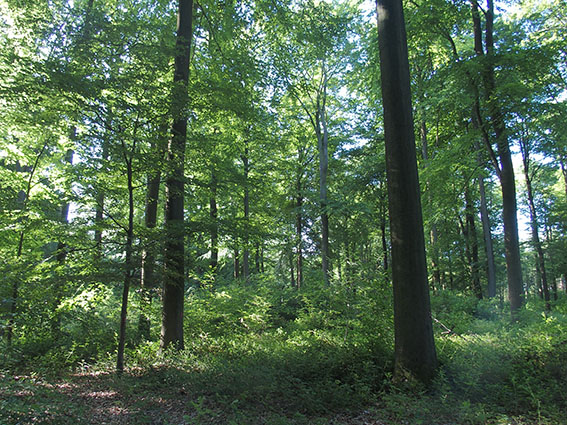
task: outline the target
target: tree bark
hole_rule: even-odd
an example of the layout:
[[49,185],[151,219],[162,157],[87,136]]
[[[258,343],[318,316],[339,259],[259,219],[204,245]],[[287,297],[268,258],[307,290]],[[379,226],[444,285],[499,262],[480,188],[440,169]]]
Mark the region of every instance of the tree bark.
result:
[[488,212],[485,184],[483,176],[479,176],[478,180],[480,199],[480,206],[481,220],[483,229],[484,247],[487,260],[487,294],[488,298],[492,298],[496,296],[496,279],[494,255],[491,230],[490,218]]
[[245,151],[242,158],[244,167],[244,223],[245,227],[244,232],[244,236],[243,265],[243,276],[246,282],[248,281],[250,276],[249,265],[249,235],[250,231],[249,226],[249,216],[250,212],[249,191],[249,154],[248,141],[245,139]]
[[[515,179],[510,148],[503,115],[498,103],[494,71],[494,41],[493,32],[494,10],[493,0],[487,0],[488,7],[485,14],[486,18],[485,38],[486,48],[486,64],[482,73],[490,120],[495,136],[499,161],[497,173],[500,179],[503,202],[502,211],[504,230],[504,238],[508,286],[508,293],[512,315],[523,305],[523,288],[517,218],[517,207]],[[475,14],[478,14],[478,3],[471,1],[473,12],[473,25],[475,40],[475,49],[478,56],[483,56],[482,50],[476,47],[478,40],[482,40],[480,32],[480,25],[476,22]]]
[[168,162],[171,166],[166,181],[165,231],[166,235],[164,260],[165,272],[165,280],[164,284],[161,338],[161,348],[166,349],[171,343],[179,350],[184,349],[183,330],[184,284],[185,277],[184,256],[185,256],[184,241],[185,232],[184,225],[184,164],[188,115],[187,110],[187,90],[189,74],[190,52],[192,33],[193,0],[179,0],[178,7],[173,97],[172,102],[173,124],[167,152]]
[[[95,254],[95,262],[101,262],[103,255],[103,248],[102,244],[103,238],[103,233],[102,229],[104,220],[104,211],[105,193],[99,186],[96,196],[95,223],[94,239],[96,247]],[[106,120],[106,128],[105,135],[102,141],[101,164],[100,172],[104,174],[107,172],[106,167],[106,161],[108,160],[109,152],[110,136],[112,125],[112,111],[109,111]]]
[[132,164],[132,158],[125,158],[127,169],[128,205],[129,205],[128,216],[128,224],[126,236],[125,253],[125,267],[122,300],[119,333],[119,340],[117,354],[117,371],[120,375],[124,369],[124,354],[127,318],[128,300],[129,292],[133,272],[132,261],[133,233],[134,221],[133,173]]
[[[57,338],[60,331],[60,319],[58,311],[57,311],[63,297],[63,276],[57,278],[57,281],[54,286],[54,292],[55,296],[52,327],[53,338]],[[59,266],[64,266],[67,255],[67,245],[63,240],[59,239],[56,252],[56,260]],[[68,224],[68,220],[70,205],[68,201],[65,201],[61,207],[60,220],[62,224]],[[67,164],[72,165],[74,153],[73,149],[67,149],[64,160]],[[71,131],[71,140],[74,141],[76,137],[76,129],[74,126]],[[66,187],[69,192],[71,187]]]
[[429,382],[435,374],[437,362],[431,318],[423,227],[417,166],[411,99],[409,68],[405,25],[401,0],[377,0],[377,9],[382,93],[384,112],[384,125],[386,145],[386,159],[392,256],[392,270],[394,293],[395,359],[395,378],[402,381],[409,375],[423,382]]
[[[150,340],[150,321],[149,316],[152,300],[152,291],[157,287],[158,277],[155,272],[155,266],[156,262],[155,255],[155,249],[149,245],[150,241],[144,241],[142,253],[141,275],[140,282],[141,295],[140,302],[140,313],[138,325],[138,330],[141,337]],[[148,174],[147,179],[146,200],[144,220],[146,229],[150,231],[155,228],[157,221],[157,213],[159,201],[159,191],[161,179],[161,171],[158,167],[153,173]],[[156,147],[152,146],[152,151],[156,152]]]
[[303,202],[301,172],[299,169],[296,179],[296,230],[296,240],[297,276],[296,281],[297,289],[300,289],[303,283],[303,242],[302,238],[303,230]]
[[479,300],[483,298],[483,291],[480,282],[478,248],[478,242],[476,228],[474,206],[471,197],[469,184],[467,184],[465,188],[465,215],[467,235],[469,250],[469,264],[471,276],[471,284],[474,294]]
[[547,312],[551,309],[550,302],[550,296],[546,270],[544,254],[539,234],[539,227],[536,207],[535,204],[532,180],[530,151],[529,143],[527,139],[522,137],[520,140],[520,145],[522,157],[523,168],[526,185],[526,192],[528,200],[530,215],[532,243],[536,252],[538,278],[541,278],[541,286]]
[[218,217],[217,194],[217,180],[216,171],[214,168],[211,172],[211,195],[209,201],[209,213],[211,221],[211,228],[210,232],[211,246],[210,267],[214,276],[216,276],[218,263],[218,257],[219,253],[218,248]]
[[327,79],[325,65],[322,65],[323,79],[323,85],[321,95],[317,97],[317,101],[316,128],[318,141],[319,161],[320,195],[321,221],[321,246],[322,270],[325,283],[329,285],[329,259],[330,255],[329,238],[329,221],[327,209],[328,197],[328,187],[327,183],[328,169],[328,132],[326,118],[326,91]]

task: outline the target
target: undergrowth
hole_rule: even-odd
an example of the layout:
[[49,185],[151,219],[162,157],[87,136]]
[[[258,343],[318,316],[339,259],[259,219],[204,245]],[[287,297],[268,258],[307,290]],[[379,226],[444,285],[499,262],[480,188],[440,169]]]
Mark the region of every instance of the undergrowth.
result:
[[[547,314],[541,300],[529,300],[513,322],[505,306],[496,301],[478,301],[472,297],[446,291],[431,298],[440,368],[438,375],[431,388],[395,388],[390,379],[393,367],[393,329],[390,288],[383,284],[359,282],[355,289],[336,284],[329,287],[308,284],[300,291],[264,279],[248,283],[232,282],[211,287],[188,290],[185,314],[185,349],[180,352],[159,352],[159,305],[154,305],[152,340],[142,341],[135,330],[136,300],[133,296],[127,353],[128,372],[120,378],[114,377],[104,382],[128,400],[143,399],[145,395],[163,393],[182,400],[182,423],[217,423],[254,424],[349,423],[347,418],[333,423],[333,415],[378,417],[385,423],[436,424],[506,424],[562,424],[567,408],[567,299],[563,296]],[[115,333],[108,327],[113,323],[115,303],[112,294],[100,292],[68,307],[65,319],[79,318],[62,329],[61,339],[56,341],[19,338],[10,349],[3,347],[0,362],[2,383],[7,389],[0,393],[0,423],[25,423],[30,408],[18,403],[22,382],[14,382],[9,377],[19,374],[49,381],[72,379],[68,372],[106,376],[114,367]],[[55,392],[43,392],[46,403],[59,399]],[[96,312],[91,299],[98,299]],[[77,413],[75,422],[83,423]]]

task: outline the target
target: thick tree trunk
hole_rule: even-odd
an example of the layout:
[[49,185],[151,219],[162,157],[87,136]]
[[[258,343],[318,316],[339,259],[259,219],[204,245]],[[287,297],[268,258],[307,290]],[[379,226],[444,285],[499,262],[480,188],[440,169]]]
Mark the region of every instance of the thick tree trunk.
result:
[[395,359],[395,378],[402,381],[408,374],[424,382],[430,381],[435,373],[437,362],[430,311],[430,307],[423,227],[415,147],[415,141],[412,112],[407,44],[402,4],[401,0],[377,0],[382,95],[384,110],[384,120],[391,242],[392,252],[392,271],[394,291]]
[[[497,100],[494,70],[494,43],[493,34],[494,6],[492,0],[487,0],[488,8],[485,14],[486,18],[485,40],[486,46],[486,65],[482,74],[490,118],[496,141],[499,163],[498,175],[500,179],[503,202],[502,211],[504,230],[504,239],[507,270],[508,292],[512,315],[520,308],[523,302],[522,292],[523,288],[517,218],[517,207],[515,181],[512,158],[503,115]],[[471,2],[473,11],[473,25],[475,40],[475,49],[478,56],[483,55],[482,46],[478,47],[478,43],[483,39],[480,30],[480,20],[477,21],[478,9],[476,2]]]
[[161,338],[161,348],[166,349],[171,343],[178,349],[184,349],[183,331],[184,283],[185,274],[184,259],[185,254],[184,245],[185,236],[184,221],[184,165],[187,125],[187,89],[189,74],[190,50],[192,34],[192,26],[193,0],[179,0],[174,78],[174,89],[172,105],[173,121],[171,136],[168,146],[167,156],[171,169],[168,173],[166,184],[165,230],[166,234],[164,262],[165,270],[165,280],[164,284]]

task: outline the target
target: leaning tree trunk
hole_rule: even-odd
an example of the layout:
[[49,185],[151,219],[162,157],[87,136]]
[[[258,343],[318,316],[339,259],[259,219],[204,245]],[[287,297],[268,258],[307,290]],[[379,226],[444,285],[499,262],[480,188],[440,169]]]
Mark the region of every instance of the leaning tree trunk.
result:
[[395,359],[395,376],[397,380],[404,380],[408,374],[421,381],[428,382],[433,378],[437,364],[431,317],[419,183],[418,178],[412,110],[406,32],[401,0],[377,0],[377,6],[382,96],[383,101],[390,225],[392,256],[392,272],[394,291]]
[[167,161],[171,168],[166,179],[165,231],[166,235],[164,260],[165,276],[163,295],[163,303],[161,337],[161,348],[165,350],[171,343],[178,349],[184,349],[183,332],[184,282],[185,275],[184,258],[184,238],[185,234],[184,223],[184,163],[188,115],[186,110],[192,28],[193,0],[179,0],[177,27],[177,33],[172,106],[173,122],[170,140],[168,144]]
[[[497,173],[500,180],[502,196],[502,213],[504,229],[504,239],[508,286],[508,291],[511,310],[513,315],[523,305],[523,288],[517,217],[517,206],[515,180],[511,152],[503,114],[497,100],[495,77],[493,26],[494,16],[494,6],[492,0],[488,0],[488,9],[485,14],[486,18],[485,40],[486,46],[486,64],[482,73],[490,120],[495,136],[499,161]],[[473,20],[473,25],[475,40],[475,48],[477,56],[483,56],[482,46],[478,47],[478,40],[483,40],[480,31],[480,22],[478,18],[478,4],[472,0]]]

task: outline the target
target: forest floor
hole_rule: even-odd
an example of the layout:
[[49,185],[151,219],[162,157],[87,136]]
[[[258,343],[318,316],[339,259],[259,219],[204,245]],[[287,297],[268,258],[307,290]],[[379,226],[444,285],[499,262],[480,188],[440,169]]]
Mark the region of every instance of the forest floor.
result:
[[[47,351],[37,351],[41,347],[33,341],[7,349],[0,346],[0,425],[55,424],[282,425],[567,425],[567,297],[561,297],[551,313],[544,313],[542,303],[537,300],[528,302],[516,321],[511,321],[507,312],[491,301],[479,302],[469,297],[447,293],[432,298],[437,352],[440,364],[438,376],[427,391],[416,385],[393,386],[391,377],[393,349],[391,311],[374,301],[389,302],[386,297],[357,293],[357,304],[327,297],[314,306],[294,298],[287,300],[279,293],[275,302],[255,288],[232,287],[221,293],[203,293],[193,299],[187,311],[185,351],[160,353],[157,338],[150,342],[130,341],[126,354],[127,368],[121,376],[114,372],[113,338],[99,337],[94,326],[86,327],[84,333],[74,333],[66,346],[60,341]],[[110,349],[103,351],[99,347],[108,340]]]
[[[150,370],[132,370],[118,377],[115,372],[81,372],[54,379],[17,375],[0,374],[0,421],[1,425],[18,424],[148,424],[179,425],[184,424],[253,425],[402,425],[450,425],[473,424],[516,425],[558,425],[567,424],[567,415],[565,421],[546,419],[538,416],[538,412],[524,416],[511,417],[487,412],[486,407],[464,403],[454,405],[438,395],[397,393],[383,394],[371,404],[356,411],[308,413],[286,409],[277,409],[257,403],[250,405],[239,405],[238,400],[218,405],[214,396],[194,395],[180,383],[185,372],[164,367]],[[285,400],[281,400],[282,407],[287,404]]]

